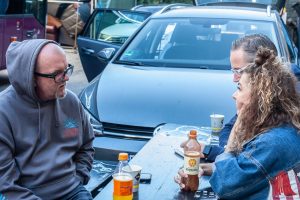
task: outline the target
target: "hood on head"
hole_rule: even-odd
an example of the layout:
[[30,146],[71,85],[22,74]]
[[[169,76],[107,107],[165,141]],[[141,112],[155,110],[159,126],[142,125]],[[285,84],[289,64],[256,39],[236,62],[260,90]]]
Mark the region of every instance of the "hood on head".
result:
[[30,99],[38,100],[35,90],[34,83],[34,73],[37,57],[42,48],[47,44],[52,43],[58,44],[53,41],[48,40],[44,39],[34,39],[30,40],[25,40],[21,42],[13,42],[10,44],[6,53],[6,63],[8,74],[9,80],[12,85],[15,89],[20,95],[27,95]]

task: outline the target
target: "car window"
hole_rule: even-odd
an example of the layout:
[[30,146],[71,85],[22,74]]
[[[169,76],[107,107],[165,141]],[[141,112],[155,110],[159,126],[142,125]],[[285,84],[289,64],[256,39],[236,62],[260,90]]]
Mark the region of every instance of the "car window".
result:
[[121,61],[133,61],[138,62],[142,65],[173,67],[190,67],[210,69],[230,69],[229,55],[232,41],[247,34],[262,33],[268,36],[275,44],[278,48],[273,22],[253,21],[226,19],[194,18],[190,19],[184,18],[174,18],[172,19],[153,19],[147,23],[139,33],[122,53],[119,59]]
[[198,6],[199,5],[209,3],[225,2],[238,2],[253,3],[265,4],[266,5],[276,4],[277,0],[196,0]]
[[195,4],[195,0],[96,0],[95,3],[96,8],[118,8],[129,9],[137,5],[144,5],[144,6],[161,4],[162,5],[178,3]]
[[126,41],[128,37],[132,35],[137,28],[141,25],[143,21],[147,19],[150,15],[150,13],[142,12],[125,11],[117,10],[104,10],[100,9],[93,17],[91,22],[88,27],[83,36],[95,40],[104,41],[109,43],[122,44]]

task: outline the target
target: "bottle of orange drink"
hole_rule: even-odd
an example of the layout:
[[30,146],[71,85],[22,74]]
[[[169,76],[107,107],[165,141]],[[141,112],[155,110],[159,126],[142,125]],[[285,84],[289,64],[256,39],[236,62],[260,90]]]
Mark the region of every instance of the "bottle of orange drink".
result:
[[113,200],[132,200],[133,198],[133,179],[131,175],[127,173],[125,173],[122,169],[125,167],[128,169],[129,168],[125,166],[128,166],[130,167],[128,164],[128,154],[126,153],[120,153],[118,157],[119,163],[113,175],[113,186],[114,184],[113,193]]
[[195,130],[191,130],[189,134],[189,138],[188,141],[183,144],[184,152],[184,173],[188,174],[187,175],[187,178],[183,178],[183,184],[185,184],[185,188],[182,190],[194,192],[197,191],[199,184],[199,176],[198,178],[199,169],[201,146],[198,142],[197,139],[197,133]]

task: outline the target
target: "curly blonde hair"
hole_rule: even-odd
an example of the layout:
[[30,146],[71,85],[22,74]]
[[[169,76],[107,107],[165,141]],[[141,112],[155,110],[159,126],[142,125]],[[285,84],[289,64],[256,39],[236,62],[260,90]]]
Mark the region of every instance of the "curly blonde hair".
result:
[[243,149],[243,144],[259,134],[262,134],[269,129],[284,124],[292,124],[295,128],[300,129],[300,102],[299,96],[296,90],[296,83],[297,79],[287,66],[281,62],[279,58],[275,56],[274,51],[263,47],[259,47],[254,62],[247,67],[242,73],[248,74],[250,87],[251,85],[250,103],[244,106],[240,113],[232,131],[234,133],[233,144],[230,151],[239,152]]

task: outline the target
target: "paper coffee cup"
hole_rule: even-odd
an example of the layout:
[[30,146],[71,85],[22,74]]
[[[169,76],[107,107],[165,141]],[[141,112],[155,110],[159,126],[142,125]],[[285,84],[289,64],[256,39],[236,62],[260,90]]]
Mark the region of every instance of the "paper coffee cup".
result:
[[224,115],[218,114],[212,114],[211,116],[210,114],[211,122],[211,126],[212,132],[216,132],[217,133],[221,131],[223,127],[224,117]]
[[131,175],[133,179],[133,192],[137,192],[139,187],[140,179],[140,178],[142,167],[138,165],[130,165],[130,167],[127,166],[122,168],[123,171]]

